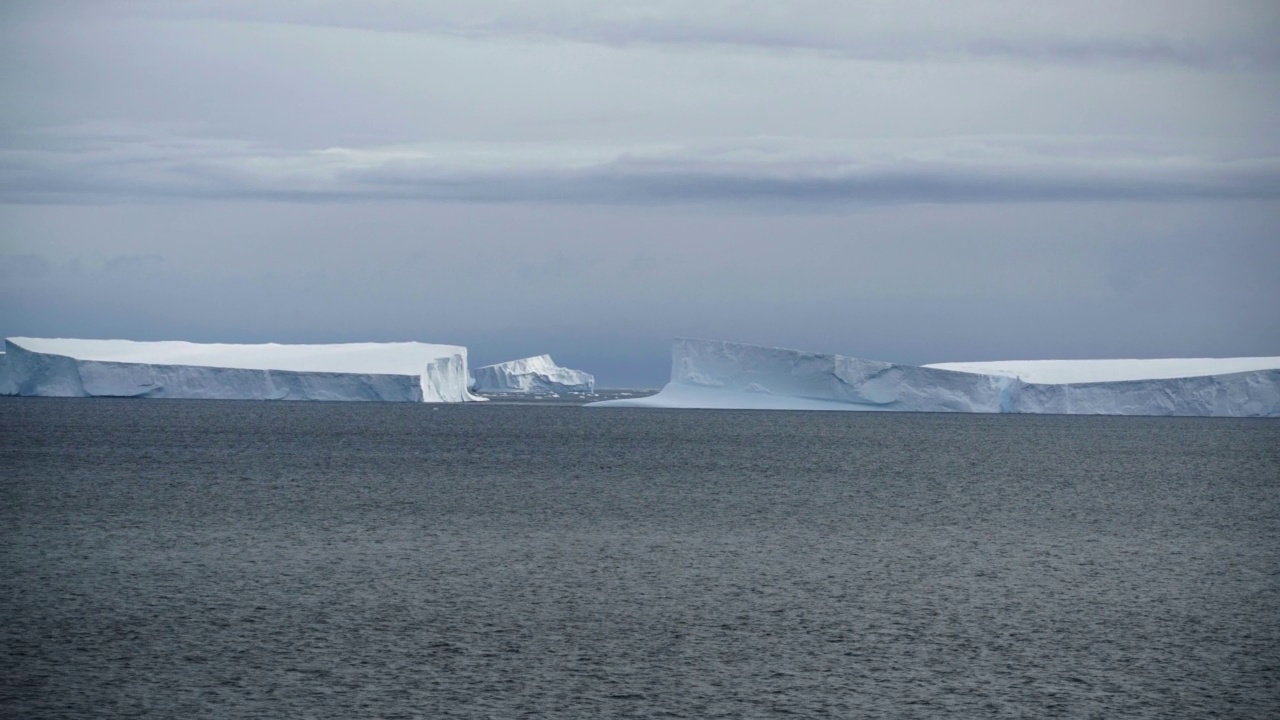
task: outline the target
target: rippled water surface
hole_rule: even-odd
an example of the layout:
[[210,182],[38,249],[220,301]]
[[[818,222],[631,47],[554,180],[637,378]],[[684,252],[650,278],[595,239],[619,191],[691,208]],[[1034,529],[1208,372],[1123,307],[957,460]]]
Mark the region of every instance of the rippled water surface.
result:
[[0,654],[0,715],[7,717],[775,717],[1275,717],[1280,708],[1280,422],[1196,419],[608,410],[567,406],[354,404],[0,399]]

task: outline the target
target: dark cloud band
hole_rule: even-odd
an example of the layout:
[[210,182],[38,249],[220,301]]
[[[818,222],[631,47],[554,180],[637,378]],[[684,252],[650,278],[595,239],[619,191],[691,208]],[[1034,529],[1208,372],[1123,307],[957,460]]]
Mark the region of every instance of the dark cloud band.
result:
[[908,152],[872,154],[795,152],[774,146],[768,153],[751,153],[752,147],[737,148],[748,160],[725,161],[725,143],[714,152],[691,148],[651,152],[615,151],[572,165],[557,160],[555,147],[504,163],[501,148],[490,148],[481,164],[468,159],[475,155],[402,150],[332,151],[290,154],[232,143],[164,142],[79,143],[59,149],[33,149],[0,151],[0,200],[7,202],[89,203],[119,201],[253,199],[286,202],[413,200],[479,202],[548,202],[614,204],[685,203],[772,203],[818,205],[908,203],[957,203],[1136,200],[1153,201],[1280,198],[1280,158],[1220,160],[1149,154],[1117,160],[1067,149],[1030,155],[1022,147],[1003,147],[981,159],[945,156],[921,161]]

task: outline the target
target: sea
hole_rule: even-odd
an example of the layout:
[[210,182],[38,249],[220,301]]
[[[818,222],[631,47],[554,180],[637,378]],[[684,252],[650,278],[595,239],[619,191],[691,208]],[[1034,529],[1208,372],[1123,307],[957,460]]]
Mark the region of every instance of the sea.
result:
[[0,716],[11,718],[1272,718],[1280,716],[1280,421],[1243,419],[607,409],[564,403],[419,404],[0,398]]

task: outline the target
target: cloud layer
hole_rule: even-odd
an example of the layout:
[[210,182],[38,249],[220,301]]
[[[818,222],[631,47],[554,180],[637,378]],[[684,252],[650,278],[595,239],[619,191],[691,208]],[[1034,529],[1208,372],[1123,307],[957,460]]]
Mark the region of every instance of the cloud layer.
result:
[[196,2],[178,3],[162,0],[104,0],[96,11],[105,16],[247,23],[272,23],[404,33],[436,34],[485,40],[514,37],[612,45],[728,46],[776,51],[811,51],[862,60],[909,61],[1011,61],[1042,63],[1176,64],[1207,70],[1275,65],[1280,55],[1272,39],[1280,32],[1280,13],[1266,0],[1223,4],[1166,0],[1118,4],[1088,0],[1066,4],[1034,4],[985,0],[960,4],[905,0],[794,0],[787,2],[752,0],[706,0],[696,3],[667,0],[548,0],[536,3],[513,3],[496,0],[439,0],[430,4],[405,0],[373,0],[345,5],[304,0]]
[[9,202],[115,202],[185,199],[258,199],[287,201],[404,200],[488,202],[537,201],[572,203],[758,202],[834,204],[886,203],[1264,199],[1280,197],[1280,158],[1231,159],[1188,157],[1117,140],[1068,142],[1040,139],[966,138],[917,144],[909,149],[898,144],[810,142],[776,138],[709,143],[698,146],[613,148],[520,143],[339,148],[294,152],[227,140],[64,135],[35,149],[0,151],[0,199]]

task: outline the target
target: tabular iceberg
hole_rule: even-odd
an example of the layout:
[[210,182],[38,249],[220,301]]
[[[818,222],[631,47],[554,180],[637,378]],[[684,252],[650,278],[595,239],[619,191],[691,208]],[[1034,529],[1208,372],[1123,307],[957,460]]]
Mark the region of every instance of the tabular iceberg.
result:
[[719,341],[677,339],[673,345],[671,381],[656,396],[600,402],[593,406],[738,409],[842,410],[883,411],[1280,417],[1280,358],[1046,361],[961,363],[915,366]]
[[142,342],[119,340],[95,340],[8,338],[0,378],[0,394],[31,396],[85,397],[131,397],[209,399],[358,400],[418,402],[456,402],[484,400],[469,393],[466,347],[412,342],[314,345],[265,345],[203,344],[176,341]]
[[549,355],[542,355],[476,368],[471,374],[473,381],[472,388],[475,392],[541,395],[560,395],[570,393],[590,393],[594,391],[595,379],[590,373],[557,366]]

